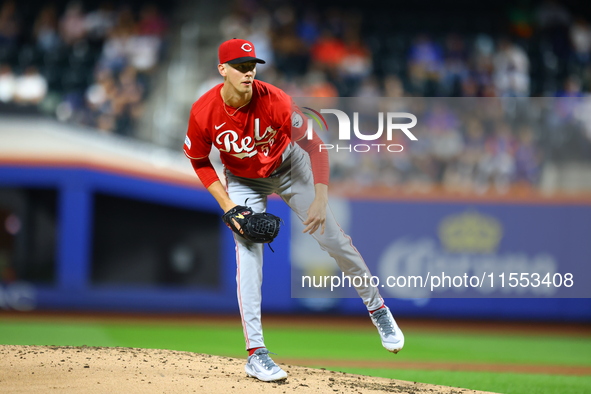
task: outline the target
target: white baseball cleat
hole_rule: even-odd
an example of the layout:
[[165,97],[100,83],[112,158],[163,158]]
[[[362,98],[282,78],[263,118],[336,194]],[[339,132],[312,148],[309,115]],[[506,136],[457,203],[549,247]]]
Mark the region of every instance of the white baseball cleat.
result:
[[270,352],[265,348],[259,348],[252,355],[248,357],[247,362],[245,366],[245,370],[248,376],[253,377],[266,382],[286,379],[288,374],[274,362],[269,355]]
[[392,315],[388,307],[384,307],[370,314],[373,323],[377,328],[380,335],[382,344],[384,348],[391,352],[396,353],[402,349],[404,345],[404,336]]

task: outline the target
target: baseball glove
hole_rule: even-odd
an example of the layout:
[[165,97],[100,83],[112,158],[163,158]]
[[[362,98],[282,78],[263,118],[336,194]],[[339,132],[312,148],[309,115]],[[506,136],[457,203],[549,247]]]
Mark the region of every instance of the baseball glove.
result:
[[235,233],[252,242],[259,243],[270,243],[277,237],[280,227],[281,219],[275,215],[268,213],[254,213],[250,207],[242,206],[236,206],[224,214],[222,218],[226,225],[232,229]]

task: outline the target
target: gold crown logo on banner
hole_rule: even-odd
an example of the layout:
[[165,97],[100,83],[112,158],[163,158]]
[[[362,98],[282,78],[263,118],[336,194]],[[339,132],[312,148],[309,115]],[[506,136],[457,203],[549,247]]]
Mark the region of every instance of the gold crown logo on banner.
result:
[[502,237],[502,228],[498,220],[492,217],[480,214],[475,211],[468,211],[464,213],[444,218],[440,224],[438,233],[440,239],[446,250],[453,252],[490,253],[496,249]]

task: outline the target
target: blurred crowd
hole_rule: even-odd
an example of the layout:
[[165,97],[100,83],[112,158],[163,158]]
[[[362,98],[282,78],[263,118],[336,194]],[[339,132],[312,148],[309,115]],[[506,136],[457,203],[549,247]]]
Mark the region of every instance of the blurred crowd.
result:
[[54,115],[59,119],[96,128],[105,132],[126,135],[133,135],[138,120],[141,116],[146,98],[149,93],[152,75],[162,57],[169,22],[155,3],[121,3],[106,1],[90,6],[90,2],[72,1],[66,3],[33,1],[20,4],[13,0],[4,0],[0,6],[0,109],[4,106],[4,112],[41,112]]
[[[582,98],[559,98],[555,97],[535,98],[489,97],[476,100],[469,98],[440,98],[406,97],[402,98],[342,98],[336,101],[301,99],[300,105],[324,108],[339,108],[350,114],[357,113],[357,120],[350,116],[351,125],[366,136],[376,134],[380,116],[377,111],[411,113],[421,120],[409,130],[419,139],[413,141],[399,129],[395,128],[389,141],[385,128],[379,139],[370,141],[357,137],[353,131],[351,141],[338,140],[338,125],[334,115],[324,115],[329,127],[319,132],[331,157],[331,178],[343,191],[360,190],[393,191],[426,192],[443,191],[458,194],[473,194],[521,192],[529,193],[540,186],[544,163],[589,163],[591,151],[590,100]],[[409,119],[395,118],[394,123],[407,123]],[[580,127],[585,122],[588,128]]]
[[[341,7],[317,4],[259,0],[234,0],[232,9],[219,25],[223,38],[248,37],[268,63],[258,70],[260,76],[284,86],[295,96],[306,95],[352,97],[369,96],[380,97],[396,95],[437,97],[578,96],[591,91],[591,26],[585,15],[571,14],[567,8],[552,0],[528,3],[529,7],[509,9],[501,19],[478,10],[481,19],[492,19],[493,27],[479,26],[477,19],[471,27],[464,27],[442,15],[443,27],[417,22],[408,27],[409,22],[401,23],[403,18],[412,19],[412,13],[401,15],[399,6],[395,11],[386,6],[378,8],[360,6],[350,10],[346,4]],[[467,19],[474,16],[468,12],[457,17]],[[385,26],[380,16],[391,22]]]
[[[368,101],[380,98],[403,98],[411,101],[422,97],[447,98],[417,109],[423,136],[413,145],[401,140],[405,152],[392,155],[370,152],[351,160],[333,156],[332,176],[335,181],[350,181],[383,185],[442,185],[447,188],[484,192],[493,188],[503,192],[516,184],[538,187],[545,163],[591,162],[591,129],[590,108],[584,106],[591,90],[591,15],[553,0],[533,2],[503,2],[498,7],[488,4],[490,13],[476,7],[442,13],[454,2],[443,2],[426,14],[419,4],[395,3],[374,8],[349,2],[297,2],[286,0],[232,0],[222,20],[210,22],[218,25],[221,40],[236,37],[246,37],[256,45],[257,55],[268,62],[257,69],[257,78],[279,86],[294,97],[356,97]],[[134,136],[152,87],[153,79],[166,54],[170,9],[179,5],[159,0],[147,3],[138,0],[124,3],[79,1],[17,3],[13,0],[3,0],[0,4],[0,107],[12,112],[36,109],[62,120],[90,126],[105,132]],[[448,98],[510,99],[493,118],[484,109],[471,114],[454,110]],[[214,67],[197,91],[199,95],[221,80]],[[366,127],[374,131],[377,123],[373,117]],[[532,97],[556,98],[549,103]],[[330,142],[334,135],[322,136]]]
[[[552,0],[535,3],[503,4],[505,15],[487,15],[482,11],[456,15],[454,20],[445,14],[421,24],[419,12],[401,13],[409,5],[397,7],[396,12],[380,7],[321,6],[308,3],[235,0],[231,11],[219,25],[223,38],[246,37],[255,44],[258,56],[268,61],[257,69],[257,77],[279,86],[295,97],[360,97],[359,103],[381,97],[414,99],[421,97],[456,98],[479,98],[487,106],[490,98],[512,98],[493,116],[484,109],[471,114],[452,110],[449,99],[434,100],[425,108],[417,109],[422,137],[416,142],[396,141],[406,147],[403,153],[394,154],[371,152],[353,155],[340,155],[332,151],[332,179],[346,184],[351,181],[358,185],[415,186],[428,189],[441,184],[447,189],[484,192],[492,188],[504,194],[513,185],[539,186],[544,162],[591,161],[591,134],[589,119],[572,115],[580,112],[591,89],[591,27],[584,15],[574,14],[566,7]],[[550,102],[531,100],[527,97],[561,97],[565,99]],[[375,114],[366,129],[375,132],[378,121]],[[334,133],[323,136],[327,142],[337,143]],[[480,13],[480,19],[469,20]]]

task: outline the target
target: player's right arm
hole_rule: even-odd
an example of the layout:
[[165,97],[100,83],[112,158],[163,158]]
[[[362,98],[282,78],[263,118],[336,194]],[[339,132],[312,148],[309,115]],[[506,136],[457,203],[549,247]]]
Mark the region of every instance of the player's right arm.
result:
[[217,174],[209,158],[212,144],[207,132],[200,128],[197,121],[197,115],[194,113],[195,107],[194,103],[188,123],[188,128],[183,150],[185,154],[190,160],[193,168],[204,186],[217,201],[224,213],[237,205],[230,199]]
[[231,200],[224,187],[221,183],[209,158],[203,158],[201,159],[191,159],[191,163],[197,175],[203,184],[218,203],[223,211],[226,212],[237,205]]
[[211,184],[207,189],[216,200],[222,209],[224,213],[227,212],[234,207],[238,205],[231,200],[226,191],[224,187],[219,180]]

